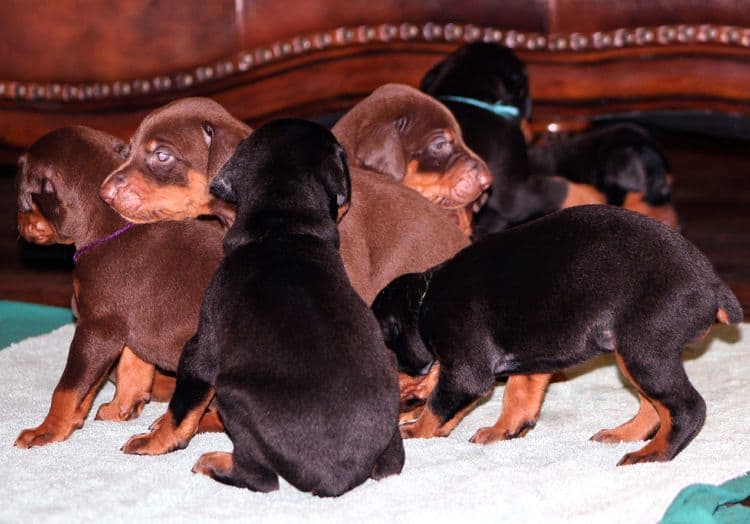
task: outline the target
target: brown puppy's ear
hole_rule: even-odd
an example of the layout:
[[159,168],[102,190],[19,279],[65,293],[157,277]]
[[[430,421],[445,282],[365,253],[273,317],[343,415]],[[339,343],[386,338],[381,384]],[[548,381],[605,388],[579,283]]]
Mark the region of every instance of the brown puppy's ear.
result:
[[218,173],[221,168],[231,156],[237,146],[248,134],[248,129],[238,122],[236,126],[231,123],[218,125],[204,120],[201,125],[204,140],[208,148],[208,158],[206,175],[209,180],[213,179]]
[[32,211],[32,206],[31,193],[37,192],[41,191],[40,181],[26,175],[26,169],[28,162],[28,154],[25,153],[18,158],[17,165],[16,185],[17,195],[17,201],[18,211],[27,213]]
[[370,170],[387,175],[398,181],[404,178],[406,170],[406,161],[403,148],[402,135],[408,124],[408,119],[403,116],[394,121],[371,127],[357,146],[356,157],[358,165]]

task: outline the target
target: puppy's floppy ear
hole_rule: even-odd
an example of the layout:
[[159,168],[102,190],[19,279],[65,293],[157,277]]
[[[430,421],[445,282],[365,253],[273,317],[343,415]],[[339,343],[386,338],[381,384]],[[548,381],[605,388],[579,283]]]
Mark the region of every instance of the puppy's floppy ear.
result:
[[606,186],[611,187],[615,187],[630,192],[644,192],[646,184],[646,171],[641,157],[634,147],[627,147],[625,148],[617,148],[609,155],[605,163],[603,171],[603,181]]
[[402,180],[406,171],[406,161],[403,148],[402,134],[408,124],[407,116],[401,116],[397,120],[370,127],[360,134],[364,137],[358,144],[355,155],[358,165],[370,170],[387,175],[398,181]]
[[332,216],[336,217],[339,222],[349,207],[351,196],[351,183],[346,154],[340,145],[337,142],[334,146],[334,152],[328,161],[323,177],[323,184],[331,200],[331,208]]
[[209,181],[216,176],[223,165],[228,160],[239,143],[249,134],[250,130],[240,122],[224,122],[218,124],[204,120],[201,124],[201,131],[205,142],[208,148],[208,157],[206,174]]

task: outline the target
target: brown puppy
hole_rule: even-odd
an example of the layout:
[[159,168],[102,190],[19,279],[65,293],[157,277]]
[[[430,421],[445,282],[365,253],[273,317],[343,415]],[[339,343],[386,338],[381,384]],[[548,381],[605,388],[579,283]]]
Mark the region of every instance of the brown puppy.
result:
[[334,127],[333,132],[347,152],[350,166],[363,168],[387,175],[420,193],[430,201],[447,210],[467,235],[471,233],[471,208],[491,185],[492,177],[486,165],[463,141],[459,125],[448,109],[436,100],[406,85],[388,84],[379,88],[344,115]]
[[[232,211],[208,193],[208,183],[228,159],[240,140],[250,133],[250,128],[234,118],[215,102],[201,98],[186,98],[169,104],[151,113],[140,125],[131,142],[128,160],[108,177],[101,189],[101,196],[120,214],[133,222],[146,222],[210,214],[219,214],[228,226],[233,220]],[[349,277],[355,289],[369,305],[379,290],[394,278],[406,272],[421,271],[448,258],[467,245],[467,239],[445,214],[405,187],[393,181],[390,176],[351,168],[352,201],[350,209],[340,220],[341,254]]]
[[124,217],[135,223],[145,223],[163,220],[180,220],[201,215],[214,215],[226,221],[231,221],[233,212],[225,203],[210,196],[207,185],[231,154],[238,143],[251,132],[251,128],[233,117],[219,104],[209,98],[186,98],[169,104],[152,112],[142,121],[125,152],[127,160],[105,180],[101,190],[101,197]]
[[118,358],[116,395],[112,402],[101,406],[96,418],[111,420],[126,420],[137,416],[150,398],[155,368],[174,372],[184,343],[195,332],[202,295],[222,255],[222,230],[215,225],[196,221],[135,226],[122,219],[98,198],[99,187],[104,177],[122,162],[123,142],[113,137],[85,127],[67,127],[51,132],[34,143],[19,161],[18,180],[19,231],[29,241],[39,243],[74,243],[77,247],[74,280],[73,305],[78,321],[65,368],[53,395],[48,415],[39,427],[22,431],[15,443],[16,447],[27,448],[64,440],[76,429],[81,427],[99,387]]

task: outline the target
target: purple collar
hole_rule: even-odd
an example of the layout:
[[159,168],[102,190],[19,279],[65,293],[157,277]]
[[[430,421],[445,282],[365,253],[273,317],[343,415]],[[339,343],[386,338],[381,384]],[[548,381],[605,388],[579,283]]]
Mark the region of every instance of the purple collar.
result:
[[77,263],[81,255],[87,251],[99,245],[106,243],[124,233],[136,225],[133,223],[127,223],[126,225],[112,233],[106,236],[89,243],[78,249],[76,251],[73,257],[73,261]]

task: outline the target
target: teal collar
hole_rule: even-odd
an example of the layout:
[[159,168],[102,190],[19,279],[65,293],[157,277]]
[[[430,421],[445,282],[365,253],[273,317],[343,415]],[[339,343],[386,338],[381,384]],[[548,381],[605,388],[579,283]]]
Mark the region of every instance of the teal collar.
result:
[[491,104],[483,101],[472,98],[459,96],[440,96],[439,99],[446,101],[452,101],[474,106],[488,111],[496,115],[506,119],[513,119],[519,117],[519,111],[517,107],[505,104],[499,101]]

